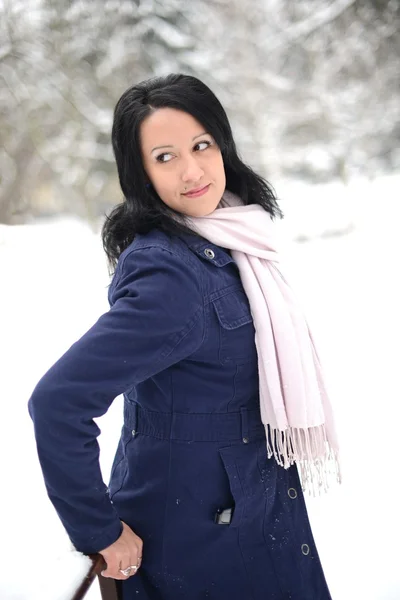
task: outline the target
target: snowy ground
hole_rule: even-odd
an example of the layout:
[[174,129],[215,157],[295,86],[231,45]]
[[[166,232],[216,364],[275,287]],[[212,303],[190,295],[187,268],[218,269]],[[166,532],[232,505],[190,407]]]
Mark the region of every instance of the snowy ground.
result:
[[[343,484],[324,497],[307,499],[311,523],[334,600],[398,600],[400,596],[399,542],[400,524],[398,513],[400,490],[396,446],[400,413],[398,374],[400,321],[399,260],[400,178],[386,177],[373,182],[355,181],[346,189],[339,185],[319,186],[275,184],[287,217],[280,227],[286,238],[299,240],[289,248],[293,275],[317,337],[330,382],[342,448]],[[73,584],[87,569],[86,559],[73,551],[46,495],[36,455],[32,426],[26,406],[31,390],[44,371],[108,308],[106,297],[108,277],[99,239],[86,225],[71,219],[20,227],[0,227],[0,260],[2,291],[0,298],[0,361],[3,368],[0,383],[3,417],[0,423],[0,473],[3,491],[0,502],[0,600],[70,600]],[[119,397],[101,420],[101,464],[107,480],[121,424],[121,401]],[[93,585],[87,600],[99,600],[99,590]],[[334,235],[340,230],[347,230],[347,235]]]

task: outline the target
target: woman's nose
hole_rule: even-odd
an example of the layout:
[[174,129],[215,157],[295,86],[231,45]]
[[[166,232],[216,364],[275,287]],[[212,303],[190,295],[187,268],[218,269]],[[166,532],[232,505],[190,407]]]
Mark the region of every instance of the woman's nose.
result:
[[198,181],[202,178],[204,174],[203,170],[198,163],[195,157],[191,156],[185,159],[185,164],[183,169],[182,178],[184,182],[194,181]]

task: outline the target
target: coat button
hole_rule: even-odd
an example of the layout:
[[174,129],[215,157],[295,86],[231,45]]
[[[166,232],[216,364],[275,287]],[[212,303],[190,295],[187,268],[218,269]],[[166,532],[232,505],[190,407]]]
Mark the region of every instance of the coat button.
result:
[[134,428],[132,431],[132,436],[134,437],[136,435],[136,431]]
[[210,259],[214,259],[215,255],[214,251],[211,249],[208,248],[204,250],[204,254]]
[[308,545],[306,544],[302,544],[301,548],[303,555],[308,555],[310,551],[310,549]]
[[297,496],[297,491],[293,488],[289,488],[288,490],[288,494],[291,499],[295,499]]
[[247,437],[243,437],[242,440],[244,444],[245,442],[245,444],[249,442],[249,439]]

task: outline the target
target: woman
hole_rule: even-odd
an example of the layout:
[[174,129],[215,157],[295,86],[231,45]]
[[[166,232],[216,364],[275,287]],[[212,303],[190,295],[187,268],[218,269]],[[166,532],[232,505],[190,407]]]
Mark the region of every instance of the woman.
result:
[[[239,159],[227,117],[215,95],[198,79],[184,75],[171,75],[134,85],[123,94],[115,108],[112,139],[124,201],[114,209],[103,228],[103,243],[111,265],[116,268],[109,291],[110,310],[60,358],[36,386],[29,404],[47,491],[75,547],[85,553],[101,552],[108,566],[102,575],[118,579],[123,600],[203,600],[329,600],[330,596],[308,521],[297,465],[302,466],[303,485],[323,483],[323,465],[329,460],[336,464],[337,450],[332,419],[314,346],[286,282],[277,269],[271,219],[281,214],[270,186]],[[97,427],[92,419],[105,413],[116,396],[124,393],[124,422],[108,489],[102,481],[98,460]]]

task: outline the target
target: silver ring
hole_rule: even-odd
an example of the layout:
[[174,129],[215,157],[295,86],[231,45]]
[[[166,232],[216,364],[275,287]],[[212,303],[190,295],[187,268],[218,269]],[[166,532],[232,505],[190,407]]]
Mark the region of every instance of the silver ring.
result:
[[120,569],[119,572],[126,576],[129,576],[132,569],[133,570],[134,568],[135,572],[138,568],[138,566],[137,565],[132,565],[124,569]]

